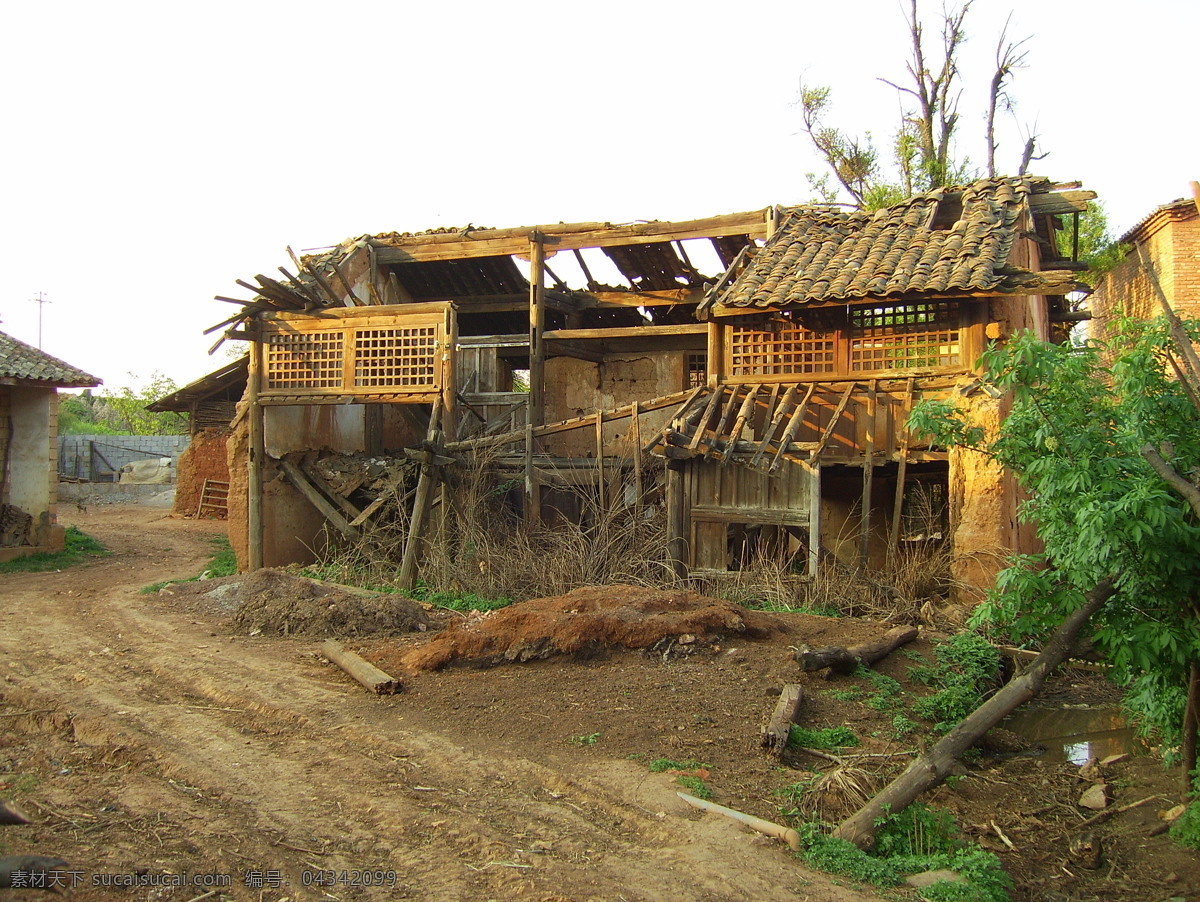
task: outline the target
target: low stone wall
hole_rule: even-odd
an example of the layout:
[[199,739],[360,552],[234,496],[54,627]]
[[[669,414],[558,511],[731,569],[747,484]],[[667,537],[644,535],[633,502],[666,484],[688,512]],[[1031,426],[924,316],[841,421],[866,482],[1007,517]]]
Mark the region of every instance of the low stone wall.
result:
[[177,459],[180,453],[189,446],[191,438],[187,435],[70,435],[58,436],[59,475],[91,481],[113,481],[112,473],[131,461],[152,458],[166,458]]
[[60,511],[64,505],[115,504],[141,504],[152,503],[170,508],[176,491],[172,485],[146,485],[111,483],[80,483],[63,481],[58,483],[58,495]]

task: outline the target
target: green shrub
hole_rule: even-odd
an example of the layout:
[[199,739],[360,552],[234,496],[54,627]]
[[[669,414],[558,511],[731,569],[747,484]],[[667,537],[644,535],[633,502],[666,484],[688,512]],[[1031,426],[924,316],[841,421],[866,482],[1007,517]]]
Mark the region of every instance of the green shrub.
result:
[[789,745],[817,749],[834,749],[860,746],[860,740],[849,727],[842,726],[814,729],[792,724],[789,734]]
[[712,792],[705,782],[699,777],[688,775],[680,775],[676,777],[676,783],[685,788],[689,793],[697,798],[704,800],[708,800],[712,798]]
[[1169,830],[1169,834],[1173,840],[1183,846],[1193,849],[1200,849],[1200,800],[1194,800],[1174,823]]
[[934,723],[936,732],[946,732],[975,710],[983,702],[983,693],[995,683],[1000,669],[1000,657],[989,642],[980,635],[968,632],[959,634],[935,647],[936,664],[929,666],[917,666],[909,669],[913,678],[927,685],[940,687],[936,693],[913,703],[912,710],[919,716]]
[[704,764],[693,759],[688,759],[680,761],[666,758],[659,758],[652,761],[649,766],[650,772],[659,773],[674,770],[686,770],[707,769],[708,765]]

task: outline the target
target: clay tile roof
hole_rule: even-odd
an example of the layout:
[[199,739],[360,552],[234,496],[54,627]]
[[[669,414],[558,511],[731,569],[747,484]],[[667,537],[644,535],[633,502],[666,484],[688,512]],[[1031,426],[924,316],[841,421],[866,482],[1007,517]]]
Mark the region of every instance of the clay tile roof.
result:
[[100,384],[101,380],[56,358],[18,340],[0,331],[0,380],[39,383],[50,386],[73,387],[95,386]]
[[979,180],[966,186],[937,189],[872,213],[816,207],[783,208],[779,229],[736,278],[707,297],[701,307],[760,308],[822,304],[866,298],[884,298],[908,294],[949,295],[960,292],[1032,293],[1061,284],[1068,273],[1035,274],[1010,268],[1007,263],[1030,192],[1049,183],[1028,177]]

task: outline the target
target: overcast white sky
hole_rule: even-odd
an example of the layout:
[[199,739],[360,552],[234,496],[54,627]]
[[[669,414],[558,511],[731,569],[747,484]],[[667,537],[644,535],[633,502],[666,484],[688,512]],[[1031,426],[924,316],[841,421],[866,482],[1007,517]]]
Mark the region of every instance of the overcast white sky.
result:
[[[225,363],[201,332],[233,312],[212,295],[248,296],[235,282],[288,264],[285,248],[317,248],[366,233],[460,225],[505,226],[588,220],[682,219],[810,200],[804,172],[820,170],[794,108],[800,78],[834,87],[832,122],[888,142],[897,117],[897,95],[875,77],[900,78],[908,44],[900,0],[711,2],[707,0],[528,3],[274,2],[42,2],[7,6],[0,74],[7,123],[0,242],[9,262],[0,295],[0,329],[35,345],[38,339],[38,292],[45,293],[43,348],[102,378],[110,390],[160,372],[183,384]],[[1018,120],[1035,124],[1049,155],[1034,170],[1061,181],[1078,179],[1100,193],[1118,234],[1200,178],[1199,133],[1190,103],[1197,70],[1189,42],[1200,30],[1200,4],[1192,0],[1144,0],[1117,10],[1086,0],[975,0],[964,55],[961,149],[982,163],[982,110],[997,34],[1011,11],[1010,35],[1029,36],[1029,65],[1014,81]],[[999,150],[1006,165],[1016,159],[1022,139],[1010,129]],[[923,0],[928,19],[935,19],[941,3]]]

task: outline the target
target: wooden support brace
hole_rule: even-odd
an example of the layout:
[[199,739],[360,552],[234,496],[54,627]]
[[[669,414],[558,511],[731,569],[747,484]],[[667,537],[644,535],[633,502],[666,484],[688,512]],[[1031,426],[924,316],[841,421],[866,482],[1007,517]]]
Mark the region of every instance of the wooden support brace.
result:
[[323,494],[310,482],[308,478],[295,462],[285,458],[280,463],[288,479],[313,506],[317,508],[338,531],[348,538],[357,539],[361,534]]

